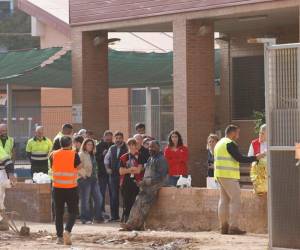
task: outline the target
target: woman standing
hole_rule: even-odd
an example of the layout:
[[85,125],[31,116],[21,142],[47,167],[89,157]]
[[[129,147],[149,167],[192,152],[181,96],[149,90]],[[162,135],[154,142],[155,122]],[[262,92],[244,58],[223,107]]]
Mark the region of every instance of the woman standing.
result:
[[[104,221],[102,214],[102,206],[103,198],[101,194],[98,182],[97,175],[97,165],[94,153],[95,151],[95,143],[93,139],[85,139],[81,147],[79,154],[82,164],[82,168],[78,172],[78,177],[79,177],[78,181],[80,197],[80,218],[83,224],[91,224],[94,218],[96,223],[100,223]],[[91,196],[94,204],[94,216],[91,210],[90,203],[90,198]]]
[[168,184],[172,186],[176,186],[180,175],[187,177],[188,173],[188,168],[187,164],[188,160],[188,149],[187,147],[183,145],[183,142],[182,137],[178,131],[174,130],[169,135],[168,142],[169,140],[168,146],[165,148],[164,155],[168,162],[169,168],[169,175]]
[[214,177],[214,154],[213,156],[214,149],[216,144],[219,140],[218,136],[215,134],[210,134],[207,139],[207,146],[208,158],[207,162],[208,166],[208,171],[207,173],[208,177]]
[[131,209],[139,192],[138,183],[142,180],[143,176],[142,172],[143,168],[142,164],[139,163],[139,154],[137,142],[134,138],[130,138],[127,142],[127,147],[128,145],[129,152],[121,156],[120,161],[120,167],[119,171],[120,175],[120,181],[121,191],[123,198],[123,208],[122,223],[126,223],[129,217]]

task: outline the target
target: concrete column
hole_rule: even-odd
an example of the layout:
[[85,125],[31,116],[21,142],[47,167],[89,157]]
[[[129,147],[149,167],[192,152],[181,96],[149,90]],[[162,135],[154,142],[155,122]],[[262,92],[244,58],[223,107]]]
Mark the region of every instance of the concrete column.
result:
[[83,128],[91,130],[98,136],[102,135],[105,130],[109,128],[109,110],[108,61],[108,53],[107,32],[101,32],[97,31],[93,32],[80,32],[72,31],[72,81],[72,97],[73,105],[79,109],[82,104],[82,119],[77,119],[75,126],[75,128]]
[[189,167],[192,178],[193,186],[205,186],[206,169],[205,166],[207,158],[206,145],[206,140],[209,133],[214,131],[215,108],[214,83],[214,31],[212,23],[203,22],[200,20],[181,20],[179,19],[173,22],[174,50],[174,122],[175,128],[183,135],[184,141],[189,147],[190,157]]

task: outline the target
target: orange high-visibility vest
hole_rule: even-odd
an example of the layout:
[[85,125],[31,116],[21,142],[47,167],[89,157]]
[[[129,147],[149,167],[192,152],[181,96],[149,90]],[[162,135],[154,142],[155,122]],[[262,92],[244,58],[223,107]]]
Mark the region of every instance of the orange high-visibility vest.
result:
[[74,165],[75,157],[75,151],[71,150],[68,150],[60,149],[58,150],[53,152],[52,157],[52,165],[53,183],[53,187],[60,188],[73,188],[77,187],[77,181],[78,171],[75,167]]

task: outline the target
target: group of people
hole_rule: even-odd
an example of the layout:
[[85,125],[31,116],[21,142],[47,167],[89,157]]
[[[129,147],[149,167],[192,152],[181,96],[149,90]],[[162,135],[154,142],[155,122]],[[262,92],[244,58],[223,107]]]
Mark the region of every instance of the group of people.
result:
[[[187,177],[189,172],[188,167],[188,147],[184,145],[182,137],[179,132],[175,130],[170,132],[167,145],[162,152],[159,142],[147,135],[145,125],[140,123],[136,125],[136,134],[125,142],[123,133],[119,131],[115,132],[105,131],[100,141],[95,140],[93,132],[82,129],[75,134],[71,124],[64,124],[61,130],[54,139],[52,144],[51,140],[44,136],[43,127],[38,126],[34,137],[27,141],[26,151],[31,163],[31,173],[43,172],[51,174],[53,190],[53,203],[58,244],[71,244],[71,238],[70,234],[75,223],[79,211],[82,224],[101,223],[106,219],[112,222],[121,221],[121,230],[139,230],[143,229],[146,217],[161,187],[166,185],[176,186],[181,175]],[[218,136],[214,134],[209,135],[207,143],[208,155],[208,176],[214,177],[220,186],[220,198],[218,212],[222,234],[244,234],[245,232],[238,227],[238,218],[240,207],[240,188],[239,184],[240,174],[239,163],[249,163],[256,162],[265,157],[266,148],[263,139],[265,135],[265,125],[261,127],[260,137],[252,142],[249,151],[249,156],[245,156],[240,153],[237,145],[240,129],[234,125],[229,125],[225,131],[225,137],[219,140]],[[7,136],[6,125],[2,124],[0,128],[0,157],[1,163],[0,170],[9,173],[9,178],[14,181],[13,171],[14,143],[13,139]],[[107,188],[110,202],[110,217],[106,214],[105,205],[105,200]],[[65,229],[63,227],[63,219],[65,204],[67,204],[69,214]],[[120,220],[119,213],[119,192],[123,199],[123,212]]]
[[[61,130],[54,139],[52,144],[51,140],[45,137],[41,126],[37,127],[35,136],[28,141],[26,151],[31,163],[31,175],[38,172],[51,173],[53,185],[53,205],[58,239],[58,243],[70,243],[70,233],[75,222],[79,206],[81,224],[102,223],[107,219],[111,222],[121,222],[122,230],[141,230],[148,212],[157,195],[159,188],[165,185],[176,186],[179,176],[188,176],[188,149],[183,143],[182,137],[178,131],[172,131],[169,136],[168,144],[162,152],[159,142],[146,135],[146,129],[144,124],[140,123],[136,125],[136,134],[125,142],[123,133],[119,131],[115,132],[105,131],[100,141],[95,140],[92,132],[82,129],[74,133],[72,124],[64,124]],[[65,202],[68,207],[69,217],[63,234],[63,215]],[[105,205],[105,198],[108,190],[110,205],[110,217],[106,214]],[[119,216],[119,192],[122,196],[123,209],[121,219]]]

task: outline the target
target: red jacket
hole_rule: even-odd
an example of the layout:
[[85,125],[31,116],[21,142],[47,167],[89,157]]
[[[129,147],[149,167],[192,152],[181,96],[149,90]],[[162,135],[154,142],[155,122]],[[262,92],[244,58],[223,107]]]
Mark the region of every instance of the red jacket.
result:
[[164,155],[167,160],[169,168],[169,175],[172,176],[187,175],[188,173],[188,168],[187,164],[188,160],[188,148],[185,146],[179,146],[175,151],[170,148],[171,147],[166,147],[164,151]]
[[251,142],[252,144],[253,149],[254,151],[254,155],[256,155],[260,153],[260,142],[258,138],[256,139]]

